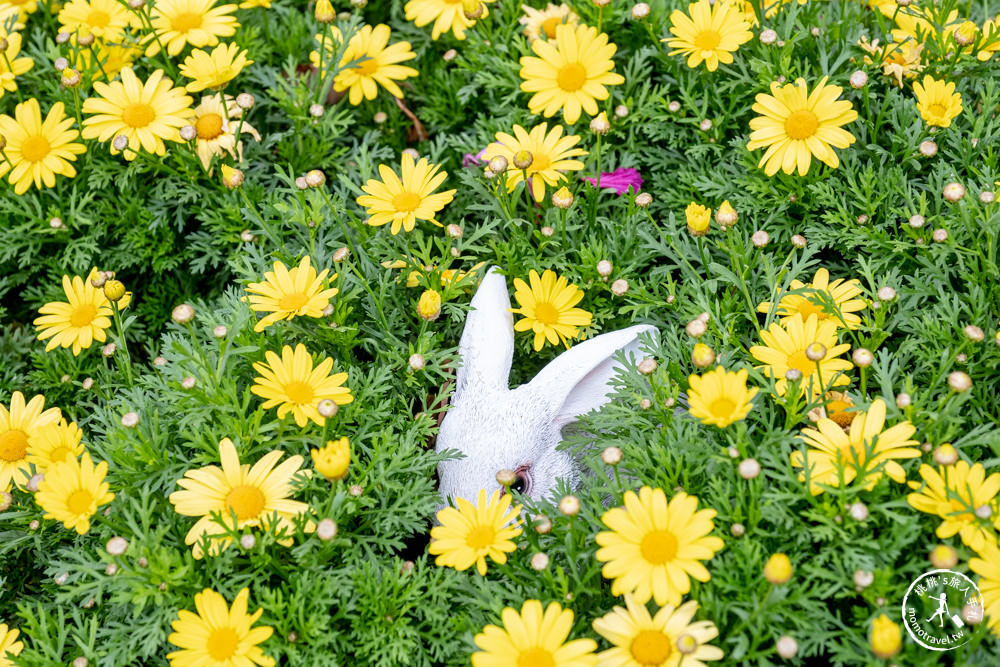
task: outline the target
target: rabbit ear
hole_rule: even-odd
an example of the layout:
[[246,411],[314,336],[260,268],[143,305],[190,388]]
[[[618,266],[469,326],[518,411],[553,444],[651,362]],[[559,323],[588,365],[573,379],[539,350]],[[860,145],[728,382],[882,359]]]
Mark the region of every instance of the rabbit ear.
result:
[[471,304],[459,346],[461,364],[457,371],[455,392],[452,401],[457,404],[470,394],[481,391],[509,390],[508,379],[512,361],[514,345],[513,317],[509,310],[511,306],[505,278],[497,272],[497,267],[491,267],[481,282]]
[[576,420],[580,416],[608,402],[611,391],[610,383],[620,365],[612,359],[617,352],[624,349],[626,355],[635,358],[640,352],[639,335],[645,333],[655,336],[659,333],[656,328],[648,325],[637,325],[622,330],[606,333],[576,345],[560,355],[541,370],[529,384],[539,396],[550,403],[554,422],[561,427]]

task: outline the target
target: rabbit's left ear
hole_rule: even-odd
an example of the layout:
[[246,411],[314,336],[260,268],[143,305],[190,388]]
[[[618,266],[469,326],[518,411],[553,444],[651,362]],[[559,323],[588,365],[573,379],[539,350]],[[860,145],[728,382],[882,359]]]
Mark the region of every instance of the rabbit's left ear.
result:
[[612,390],[610,383],[620,365],[612,359],[617,352],[625,349],[626,356],[636,357],[640,352],[639,334],[648,333],[655,337],[659,333],[655,327],[648,325],[637,325],[625,329],[603,334],[574,346],[557,357],[542,369],[529,384],[537,395],[550,404],[554,422],[560,427],[575,421],[578,417],[607,403]]

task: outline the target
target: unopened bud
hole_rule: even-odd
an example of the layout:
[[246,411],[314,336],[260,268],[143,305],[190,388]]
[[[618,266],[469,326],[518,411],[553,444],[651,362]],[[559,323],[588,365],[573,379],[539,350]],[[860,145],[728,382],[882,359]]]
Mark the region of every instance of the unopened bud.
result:
[[785,659],[790,659],[796,656],[798,649],[798,645],[795,639],[786,635],[779,638],[776,643],[776,649],[779,656]]
[[306,173],[305,177],[307,185],[314,188],[322,186],[326,180],[325,174],[321,171],[317,169],[313,169]]
[[802,235],[796,234],[791,237],[791,242],[796,248],[801,249],[805,248],[807,243],[806,238]]
[[922,156],[928,158],[935,156],[938,151],[938,146],[933,140],[924,140],[919,146],[919,151]]
[[336,415],[339,409],[337,403],[329,399],[324,399],[317,404],[317,411],[323,418],[330,418]]
[[827,353],[827,349],[821,342],[813,342],[806,347],[805,352],[805,356],[811,361],[818,362],[823,360]]
[[61,85],[67,88],[73,88],[79,85],[81,81],[81,75],[79,71],[71,68],[67,68],[62,71],[60,81]]
[[759,40],[764,44],[769,45],[775,43],[777,40],[778,36],[776,31],[772,29],[765,29],[760,32],[759,36]]
[[966,195],[966,189],[962,184],[955,182],[951,182],[945,186],[942,192],[943,197],[948,201],[953,203],[959,201]]
[[896,397],[896,404],[899,409],[905,409],[911,405],[912,400],[909,394],[901,392]]
[[180,304],[173,309],[171,316],[173,321],[178,324],[186,324],[193,320],[195,313],[194,308],[188,304]]
[[332,519],[324,518],[317,523],[316,530],[316,534],[319,539],[323,541],[328,541],[334,538],[337,533],[337,524]]
[[695,344],[692,353],[692,363],[699,368],[706,368],[712,365],[716,359],[716,355],[711,346],[700,342]]
[[741,461],[738,466],[738,474],[744,479],[748,480],[756,478],[760,473],[761,467],[758,461],[752,458],[748,458]]
[[972,381],[969,375],[961,371],[954,371],[948,375],[948,385],[954,392],[963,393],[969,390],[972,385]]
[[129,428],[133,428],[137,426],[139,422],[139,414],[133,411],[131,411],[124,414],[121,418],[121,422],[124,427]]
[[613,270],[613,264],[608,260],[602,260],[597,263],[596,268],[597,272],[601,277],[605,278],[609,277]]
[[515,168],[523,170],[529,168],[533,162],[533,157],[532,153],[526,150],[521,150],[513,155],[513,163]]
[[698,338],[705,334],[707,330],[707,326],[705,322],[699,318],[692,320],[687,324],[685,329],[687,334],[692,337]]
[[855,365],[859,367],[864,368],[871,366],[874,361],[874,354],[866,348],[856,348],[852,354],[852,359]]
[[655,372],[658,366],[656,360],[650,357],[646,357],[639,362],[638,369],[641,374],[647,376]]
[[611,292],[617,296],[622,296],[628,292],[629,286],[628,282],[623,279],[618,279],[613,282],[611,286]]
[[860,590],[869,587],[874,581],[874,572],[859,569],[854,572],[853,579],[856,587]]
[[848,506],[848,514],[856,521],[863,521],[867,519],[869,515],[869,511],[866,505],[860,502],[856,502]]
[[559,501],[559,509],[565,516],[576,516],[580,510],[580,501],[575,495],[566,495]]
[[766,231],[762,230],[758,230],[753,233],[751,240],[754,246],[758,248],[762,248],[767,246],[770,240],[769,235]]
[[537,571],[545,570],[549,564],[549,557],[545,552],[540,552],[534,554],[530,560],[530,564],[533,569]]
[[636,195],[634,202],[637,207],[643,208],[647,207],[651,204],[653,199],[651,194],[644,192]]
[[613,446],[609,446],[602,451],[602,462],[607,465],[611,466],[615,466],[619,464],[623,458],[623,454],[620,448]]
[[956,565],[958,561],[958,556],[955,549],[947,545],[938,545],[932,549],[929,555],[929,559],[932,565],[938,569],[950,569]]
[[964,329],[964,334],[970,341],[977,342],[982,342],[985,337],[984,331],[978,326],[969,324]]
[[249,110],[255,106],[255,97],[249,93],[240,93],[235,100],[237,105],[244,110]]
[[849,80],[851,87],[855,89],[860,89],[865,87],[868,82],[868,74],[862,70],[857,70],[850,75]]
[[910,227],[916,229],[922,227],[925,223],[925,217],[919,214],[914,214],[909,218],[908,223]]
[[507,158],[501,155],[498,155],[489,160],[488,165],[489,169],[495,174],[500,174],[507,170],[508,166],[508,162]]

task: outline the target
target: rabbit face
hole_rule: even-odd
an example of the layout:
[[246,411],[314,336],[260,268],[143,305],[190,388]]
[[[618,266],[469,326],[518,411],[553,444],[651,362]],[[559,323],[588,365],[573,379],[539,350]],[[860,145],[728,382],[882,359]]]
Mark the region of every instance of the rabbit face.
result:
[[578,479],[578,467],[572,456],[556,448],[561,438],[560,430],[549,414],[540,413],[531,398],[528,385],[517,390],[497,392],[481,403],[457,405],[450,409],[441,425],[437,442],[438,451],[453,449],[463,453],[465,458],[439,463],[440,490],[443,496],[474,500],[480,489],[485,489],[488,496],[495,490],[503,490],[496,480],[497,471],[513,470],[517,478],[511,489],[536,501],[542,499],[554,488],[559,478]]
[[439,463],[440,490],[445,497],[462,497],[472,502],[482,488],[489,493],[498,488],[496,473],[507,468],[520,476],[513,488],[537,501],[552,493],[559,478],[566,478],[572,484],[578,480],[578,465],[568,453],[558,449],[563,427],[607,402],[620,363],[613,358],[620,352],[631,358],[638,353],[638,336],[643,333],[656,334],[656,328],[643,325],[603,334],[578,344],[559,355],[526,384],[510,391],[508,378],[514,351],[514,330],[506,281],[491,267],[474,296],[459,346],[460,364],[456,374],[456,388],[449,409],[441,425],[436,445],[437,451],[458,450],[465,458]]

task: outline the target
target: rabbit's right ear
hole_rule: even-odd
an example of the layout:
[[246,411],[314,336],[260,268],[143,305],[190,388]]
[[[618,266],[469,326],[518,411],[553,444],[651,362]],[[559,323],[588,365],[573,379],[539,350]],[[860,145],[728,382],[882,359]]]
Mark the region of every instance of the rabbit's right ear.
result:
[[497,267],[491,267],[481,282],[471,304],[459,346],[461,361],[456,377],[456,388],[451,402],[457,405],[471,395],[481,391],[509,390],[509,374],[512,362],[514,343],[513,317],[509,310],[511,306],[505,278],[497,272]]

